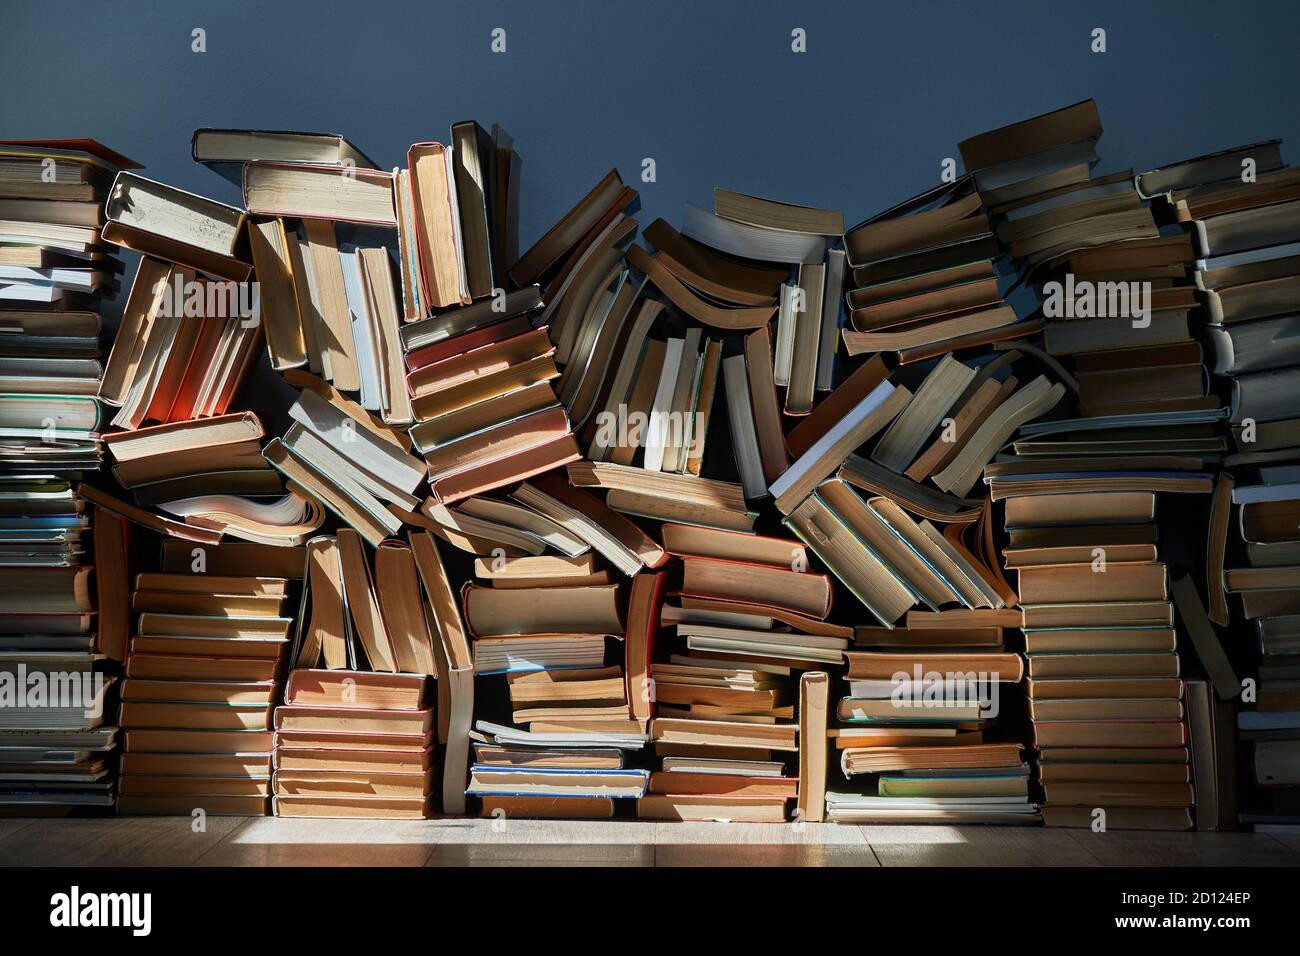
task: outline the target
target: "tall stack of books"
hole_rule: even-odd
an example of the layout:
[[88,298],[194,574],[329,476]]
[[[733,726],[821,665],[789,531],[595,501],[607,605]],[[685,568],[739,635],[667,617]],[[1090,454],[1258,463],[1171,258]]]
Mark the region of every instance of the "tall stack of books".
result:
[[[1237,714],[1239,734],[1247,756],[1254,792],[1250,800],[1243,800],[1241,821],[1263,831],[1272,828],[1293,829],[1300,821],[1300,763],[1300,574],[1300,485],[1294,464],[1239,464],[1233,470],[1244,476],[1237,482],[1227,481],[1232,504],[1225,505],[1221,529],[1210,549],[1211,589],[1217,587],[1223,615],[1242,622],[1252,649],[1249,662],[1256,681],[1254,692],[1240,695],[1248,706]],[[1225,553],[1236,556],[1225,570]],[[1294,457],[1293,452],[1282,452],[1282,459]],[[1266,453],[1244,452],[1245,457]],[[1233,535],[1228,525],[1237,526]]]
[[102,467],[101,407],[96,398],[102,376],[99,303],[115,292],[122,265],[104,241],[102,207],[115,174],[136,164],[91,139],[0,142],[0,579],[0,674],[7,687],[0,715],[0,806],[16,812],[53,813],[113,805],[116,770],[116,678],[127,638],[127,527],[119,517],[92,509],[81,495],[81,479]]
[[425,559],[403,540],[385,539],[370,557],[357,530],[342,528],[333,536],[318,536],[307,543],[305,590],[291,658],[293,662],[282,707],[277,710],[273,786],[276,816],[423,818],[430,811],[438,753],[427,678],[438,673],[433,617],[421,591],[419,562]]
[[1005,521],[1009,542],[1003,557],[1017,571],[1029,677],[1028,689],[1044,821],[1051,826],[1157,829],[1186,829],[1193,803],[1184,697],[1167,573],[1157,548],[1156,491],[1172,488],[1190,492],[1208,491],[1211,477],[1194,471],[1165,480],[1142,471],[1142,458],[1108,460],[1104,477],[1096,476],[1097,459],[1084,456],[1049,459],[1020,457],[990,465],[985,474],[993,500],[1005,500]]
[[137,573],[132,599],[136,618],[122,694],[121,722],[125,737],[118,811],[125,814],[190,814],[195,808],[214,814],[261,815],[268,813],[271,782],[272,715],[283,684],[292,619],[292,587],[303,576],[304,549],[233,543],[194,549],[175,538],[164,542],[159,571]]

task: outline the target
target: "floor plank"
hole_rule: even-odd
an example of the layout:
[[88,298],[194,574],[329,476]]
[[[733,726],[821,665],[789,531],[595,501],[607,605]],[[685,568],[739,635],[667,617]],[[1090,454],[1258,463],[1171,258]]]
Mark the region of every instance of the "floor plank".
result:
[[188,816],[0,820],[0,865],[401,866],[601,866],[967,866],[1300,865],[1299,836],[1238,833],[1155,833],[1028,828],[814,824],[784,826],[752,824],[451,819],[424,821],[340,820],[208,817],[206,832],[194,833]]
[[122,866],[193,865],[244,822],[243,818],[208,816],[203,832],[195,832],[190,817],[121,817],[74,819],[36,820],[15,834],[15,839],[0,840],[0,865],[89,866]]
[[1035,828],[984,826],[863,826],[858,829],[882,866],[1069,866],[1090,867],[1099,865],[1097,860],[1062,832]]
[[777,824],[702,822],[661,822],[656,825],[654,841],[657,845],[696,844],[713,846],[792,845],[831,845],[862,846],[866,843],[858,827],[829,823]]
[[808,844],[774,843],[747,845],[711,845],[700,843],[671,843],[656,845],[655,850],[655,866],[730,867],[880,867],[880,863],[870,848],[864,844]]
[[441,841],[443,829],[437,821],[415,820],[288,818],[268,818],[249,819],[236,831],[232,833],[227,842],[234,844],[303,845],[398,845],[405,844],[427,846]]
[[428,845],[385,843],[261,843],[224,841],[203,857],[198,865],[216,867],[239,866],[338,867],[357,866],[420,867],[426,863],[434,848]]
[[632,866],[643,867],[655,865],[655,846],[646,844],[551,844],[534,842],[509,844],[444,844],[433,847],[426,866]]
[[29,827],[38,820],[35,818],[5,818],[0,820],[0,841],[4,840],[11,837]]
[[583,845],[602,846],[625,845],[633,846],[652,845],[655,841],[655,823],[647,821],[626,820],[610,821],[556,821],[500,818],[499,819],[442,820],[437,842],[440,846],[461,845]]
[[1248,833],[1114,831],[1098,833],[1085,829],[1067,829],[1053,832],[1065,833],[1080,847],[1106,866],[1300,866],[1300,852],[1283,844],[1269,835]]

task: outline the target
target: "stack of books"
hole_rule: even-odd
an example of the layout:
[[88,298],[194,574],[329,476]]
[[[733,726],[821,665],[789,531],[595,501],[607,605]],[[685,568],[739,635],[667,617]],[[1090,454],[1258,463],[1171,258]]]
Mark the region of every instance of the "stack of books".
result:
[[427,679],[439,673],[435,618],[420,583],[426,553],[399,539],[383,540],[371,557],[356,530],[341,527],[336,535],[315,537],[307,543],[305,590],[291,657],[293,664],[282,708],[277,711],[274,790],[276,813],[283,816],[420,817],[427,814],[434,800],[438,750]]
[[101,402],[119,408],[111,424],[133,430],[148,422],[164,423],[225,414],[259,353],[262,336],[260,302],[249,282],[252,266],[247,260],[246,215],[242,210],[125,171],[118,174],[104,208],[104,240],[142,254],[98,392]]
[[55,813],[113,805],[116,770],[116,679],[127,641],[127,526],[119,517],[92,508],[81,493],[81,478],[100,470],[102,410],[96,396],[103,376],[100,309],[102,298],[115,294],[122,265],[103,237],[103,206],[115,174],[137,164],[90,139],[0,142],[0,472],[0,673],[8,689],[0,714],[0,805],[32,813]]
[[280,476],[262,456],[263,427],[254,412],[243,412],[152,426],[130,431],[111,433],[104,438],[113,458],[112,473],[119,484],[133,493],[137,506],[157,508],[161,520],[177,521],[195,528],[257,543],[292,547],[300,545],[325,521],[325,511],[314,499],[296,490],[286,490]]
[[1032,334],[1038,325],[1019,325],[1016,312],[1002,301],[996,262],[1002,250],[970,176],[925,192],[850,229],[844,239],[854,287],[846,296],[851,328],[844,331],[844,343],[850,355],[892,351],[902,363],[931,358],[959,349]]
[[1288,466],[1274,465],[1245,469],[1257,483],[1230,484],[1239,540],[1233,550],[1244,558],[1240,565],[1223,569],[1223,544],[1218,546],[1224,614],[1238,602],[1225,596],[1235,593],[1240,603],[1240,617],[1251,639],[1256,686],[1254,694],[1245,698],[1249,706],[1237,714],[1239,733],[1245,747],[1256,792],[1249,807],[1243,807],[1242,821],[1259,830],[1300,824],[1300,652],[1300,516],[1300,485],[1275,472]]
[[275,816],[288,817],[423,819],[430,814],[436,763],[435,711],[431,706],[426,675],[362,670],[299,668],[289,674],[284,703],[275,710],[273,794]]
[[997,220],[995,231],[1015,259],[1031,270],[1059,268],[1077,250],[1133,240],[1153,239],[1159,234],[1151,211],[1140,202],[1128,171],[1101,177],[1091,177],[1092,169],[1099,159],[1095,148],[1103,131],[1096,103],[1091,99],[968,138],[957,145],[981,200]]
[[808,551],[796,540],[734,533],[705,527],[667,524],[662,529],[665,546],[682,561],[681,585],[672,602],[663,606],[659,621],[677,641],[663,635],[649,668],[654,690],[654,717],[650,731],[661,767],[651,776],[649,794],[638,803],[638,816],[649,819],[778,822],[789,820],[792,802],[801,795],[799,765],[809,747],[824,753],[824,712],[820,734],[799,739],[800,683],[814,673],[824,680],[824,667],[840,665],[852,631],[828,622],[832,592],[828,577],[808,571]]
[[[1092,479],[1093,458],[1016,461],[991,464],[988,476],[994,498],[1005,499],[1005,523],[1010,542],[1003,553],[1008,566],[1017,570],[1029,677],[1028,690],[1039,781],[1044,794],[1043,817],[1048,826],[1179,829],[1190,827],[1193,802],[1184,697],[1166,566],[1158,558],[1155,492],[1138,459],[1109,461],[1107,477]],[[1035,473],[1007,477],[1007,471],[1021,465]]]
[[304,550],[239,543],[184,550],[176,538],[164,543],[160,571],[137,573],[132,599],[137,622],[127,660],[127,677],[123,684],[121,718],[125,739],[118,813],[189,815],[195,807],[214,814],[265,815],[269,808],[273,712],[280,695],[287,658],[293,585],[303,576]]
[[1224,464],[1252,468],[1293,461],[1297,453],[1296,413],[1288,400],[1300,373],[1300,350],[1289,330],[1295,294],[1300,279],[1300,173],[1282,162],[1280,140],[1232,148],[1143,173],[1136,179],[1140,190],[1152,198],[1164,217],[1185,227],[1193,245],[1196,288],[1205,299],[1205,336],[1210,348],[1209,364],[1214,374],[1232,379],[1231,419],[1236,450]]
[[[548,558],[525,558],[495,561],[484,585],[469,582],[461,593],[467,630],[474,636],[474,667],[481,678],[504,676],[508,721],[477,720],[474,738],[475,754],[467,793],[480,799],[483,815],[601,817],[614,815],[613,800],[642,797],[649,772],[625,765],[623,753],[641,750],[646,740],[646,721],[634,715],[628,699],[626,639],[617,652],[609,638],[624,638],[627,627],[647,628],[646,620],[632,621],[624,603],[624,587],[616,583],[574,583],[592,577],[589,565],[571,570],[567,562],[553,563]],[[476,697],[483,705],[479,713],[493,713],[502,688],[496,680],[482,680]],[[477,572],[488,570],[485,562],[476,564]]]
[[1024,677],[1021,655],[1004,650],[1001,616],[943,613],[916,618],[916,628],[858,627],[855,633],[855,648],[846,653],[845,695],[837,702],[831,733],[840,752],[840,771],[854,788],[833,790],[826,795],[827,818],[844,821],[1038,823],[1039,817],[1029,791],[1029,767],[1021,755],[1019,742],[1002,727],[1014,727],[1021,699],[1008,693]]

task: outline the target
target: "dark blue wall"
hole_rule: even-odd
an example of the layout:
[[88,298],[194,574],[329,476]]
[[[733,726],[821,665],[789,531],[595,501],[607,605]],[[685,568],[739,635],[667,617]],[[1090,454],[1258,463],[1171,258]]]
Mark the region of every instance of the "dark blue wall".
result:
[[[522,154],[521,244],[532,242],[612,165],[636,179],[644,156],[656,159],[658,182],[641,185],[644,223],[662,215],[676,222],[685,200],[709,205],[713,185],[843,210],[853,222],[935,182],[941,160],[967,135],[1093,95],[1105,124],[1099,172],[1149,166],[1230,144],[1279,135],[1300,149],[1294,100],[1300,68],[1295,49],[1300,3],[1126,3],[728,2],[660,0],[309,3],[302,0],[222,3],[5,0],[0,11],[0,133],[17,136],[90,134],[147,165],[147,174],[228,201],[237,201],[234,188],[189,159],[190,133],[201,124],[345,132],[383,166],[397,165],[410,142],[445,138],[450,122],[469,117],[506,126]],[[493,27],[507,30],[507,53],[494,55],[488,48]],[[1089,52],[1092,28],[1106,28],[1108,53]],[[791,53],[790,31],[806,29],[808,53]],[[191,53],[192,28],[206,29],[207,53]]]

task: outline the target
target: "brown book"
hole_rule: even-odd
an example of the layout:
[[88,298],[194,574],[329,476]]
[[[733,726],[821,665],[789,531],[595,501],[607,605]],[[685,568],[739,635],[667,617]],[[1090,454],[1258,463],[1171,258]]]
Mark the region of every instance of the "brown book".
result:
[[724,561],[706,558],[688,557],[683,559],[683,574],[682,593],[696,597],[732,600],[754,605],[779,607],[821,619],[829,615],[832,597],[829,577],[823,575],[738,561]]
[[185,728],[208,730],[268,730],[273,708],[267,705],[214,705],[191,702],[170,702],[124,701],[120,709],[119,721],[123,727],[142,727]]
[[259,681],[273,679],[279,668],[278,654],[269,658],[200,656],[183,652],[187,649],[173,643],[167,648],[172,653],[150,653],[143,650],[137,638],[128,659],[127,676],[147,679]]
[[576,634],[622,634],[624,626],[618,585],[503,590],[467,583],[461,593],[466,625],[470,633],[476,636],[571,633]]
[[658,771],[650,775],[648,792],[654,794],[681,795],[697,795],[793,799],[797,796],[800,780],[796,777],[776,777],[746,776],[711,773],[694,773],[686,771]]
[[1101,135],[1102,129],[1096,103],[1090,99],[1063,108],[971,137],[958,144],[966,169],[980,169],[1039,153],[1054,147],[1096,138]]
[[278,688],[273,680],[249,682],[213,681],[157,680],[137,678],[129,678],[122,683],[121,699],[125,701],[224,703],[234,705],[255,705],[270,706]]
[[381,710],[419,710],[425,707],[428,688],[424,675],[335,670],[319,670],[297,669],[290,673],[285,693],[285,703],[327,707],[351,707]]
[[[1116,807],[1107,809],[1106,818],[1107,829],[1126,830],[1155,830],[1172,831],[1189,830],[1192,826],[1191,812],[1186,808],[1144,807]],[[1044,806],[1040,810],[1045,826],[1056,827],[1091,828],[1095,822],[1093,806]]]
[[1036,722],[1050,721],[1165,720],[1183,720],[1184,710],[1181,701],[1168,698],[1049,698],[1030,700],[1030,718]]
[[1110,601],[1158,601],[1168,598],[1166,566],[1160,563],[1144,564],[1120,564],[1106,560],[1104,573],[1094,564],[1019,568],[1019,594],[1024,604],[1056,604],[1099,600]]
[[1150,492],[1086,492],[1073,494],[1009,496],[1006,500],[1006,524],[1008,528],[1046,527],[1066,525],[1138,523],[1150,521],[1154,518],[1155,494]]
[[131,728],[124,732],[124,751],[129,752],[191,756],[200,754],[227,755],[266,755],[269,773],[269,756],[273,748],[272,733],[268,730],[209,730],[187,729]]
[[120,770],[123,775],[142,776],[175,775],[202,776],[254,777],[270,778],[270,752],[208,753],[153,753],[132,751],[122,755]]
[[429,798],[423,797],[334,796],[310,794],[312,795],[278,795],[274,798],[275,816],[284,817],[362,819],[369,818],[392,819],[426,819],[430,812]]
[[675,821],[697,821],[708,822],[724,820],[734,823],[784,823],[787,819],[787,800],[782,797],[743,797],[709,794],[694,795],[676,794],[655,794],[637,799],[637,814],[640,819]]
[[807,566],[807,555],[805,546],[797,540],[739,533],[691,525],[665,524],[660,528],[665,548],[670,554],[681,557],[689,556],[764,564],[782,568],[789,568]]
[[[744,337],[746,370],[759,453],[765,479],[770,483],[789,467],[790,462],[782,429],[775,382],[773,378],[773,359],[771,342],[767,324]],[[805,318],[812,313],[806,312]],[[820,312],[815,318],[820,319]]]
[[926,651],[920,654],[903,652],[873,652],[845,650],[845,658],[848,665],[846,677],[853,680],[890,680],[899,673],[912,674],[915,665],[919,663],[925,672],[936,671],[951,673],[978,673],[999,681],[1016,683],[1024,676],[1023,658],[1015,653],[956,652]]
[[1176,653],[1090,653],[1086,654],[1058,654],[1034,655],[1029,658],[1028,673],[1031,678],[1118,677],[1177,677],[1179,673],[1179,659]]
[[1032,679],[1027,682],[1027,692],[1031,700],[1075,699],[1158,698],[1177,700],[1183,696],[1183,682],[1177,678],[1154,678],[1132,677],[1100,678],[1089,675],[1080,678]]
[[374,561],[374,583],[375,593],[398,671],[409,674],[434,675],[436,671],[433,650],[433,640],[421,595],[416,566],[410,547],[404,542],[384,540],[376,550]]
[[716,747],[732,747],[787,751],[797,751],[797,724],[756,724],[718,720],[703,720],[668,718],[657,718],[651,722],[651,739],[658,742]]
[[253,268],[251,262],[229,255],[224,255],[200,248],[117,221],[109,221],[104,226],[99,237],[105,242],[125,248],[149,257],[170,262],[233,282],[245,282],[250,278]]
[[1080,805],[1090,807],[1191,807],[1194,802],[1191,783],[1162,783],[1110,781],[1044,783],[1043,788],[1047,805]]
[[433,711],[428,709],[409,711],[400,711],[287,704],[275,709],[274,730],[324,731],[337,733],[426,735],[433,725]]
[[[518,287],[538,280],[548,272],[586,236],[590,234],[608,211],[626,207],[636,193],[624,187],[617,170],[611,170],[585,197],[513,264],[509,271],[510,277]],[[632,192],[632,196],[625,196],[625,192]]]
[[667,574],[640,573],[633,577],[628,600],[626,633],[624,642],[626,694],[630,715],[634,720],[647,721],[652,717],[656,683],[651,677],[654,644],[660,625],[660,617],[667,580]]
[[[244,542],[225,542],[196,549],[190,542],[167,539],[162,542],[161,571],[173,574],[192,575],[210,575],[246,576],[301,579],[305,573],[306,547],[283,547]],[[203,563],[201,571],[195,567],[195,550],[201,551]]]
[[430,792],[430,776],[426,773],[403,773],[363,772],[341,770],[325,772],[277,771],[274,777],[274,790],[277,797],[293,795],[330,797],[343,796],[368,796],[387,798],[427,799]]

